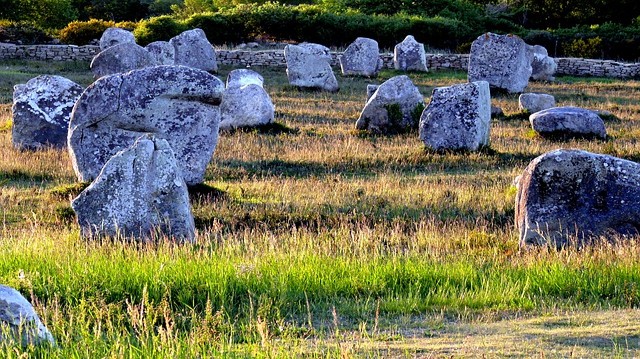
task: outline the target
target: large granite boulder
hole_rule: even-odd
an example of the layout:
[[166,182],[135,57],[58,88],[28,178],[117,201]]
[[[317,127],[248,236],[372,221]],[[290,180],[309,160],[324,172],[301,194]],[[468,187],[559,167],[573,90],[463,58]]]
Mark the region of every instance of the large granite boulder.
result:
[[62,148],[66,146],[66,140],[72,108],[84,89],[72,81],[60,76],[42,75],[28,81],[27,84],[21,84],[14,87],[12,112],[13,116],[12,137],[13,146],[19,149],[27,149],[31,150],[49,146],[53,147]]
[[253,84],[263,87],[264,82],[264,78],[260,74],[255,71],[248,69],[237,69],[231,71],[228,75],[226,84],[227,88],[241,87],[246,85]]
[[402,75],[393,77],[378,86],[373,94],[368,100],[364,107],[356,124],[356,128],[362,130],[367,130],[376,133],[383,133],[403,131],[417,128],[420,114],[424,106],[424,98],[418,89],[407,75]]
[[426,53],[423,44],[416,41],[412,35],[407,35],[403,41],[394,47],[394,56],[393,58],[395,70],[412,71],[428,71],[426,59]]
[[491,104],[489,84],[484,80],[475,82],[444,87],[434,88],[430,102],[423,112],[420,121],[420,138],[426,146],[437,151],[446,150],[462,150],[475,151],[489,144],[489,139],[491,115]]
[[275,108],[271,99],[267,92],[262,88],[263,80],[261,75],[254,71],[246,69],[239,69],[230,72],[227,79],[227,88],[224,94],[220,108],[221,116],[220,129],[229,129],[243,127],[254,127],[268,124],[274,120]]
[[594,137],[606,139],[606,132],[604,122],[601,117],[594,112],[583,108],[573,107],[554,107],[531,114],[529,118],[531,124],[534,131],[544,137]]
[[343,75],[355,75],[371,77],[376,76],[382,67],[382,60],[380,59],[378,43],[372,39],[362,37],[358,37],[354,42],[350,44],[339,59],[340,64]]
[[102,35],[99,41],[100,50],[102,51],[112,46],[124,43],[130,43],[135,44],[136,42],[133,33],[124,29],[112,27],[105,30]]
[[148,44],[145,48],[149,53],[156,61],[160,65],[175,65],[175,49],[173,45],[166,41],[156,41]]
[[624,235],[638,235],[640,227],[640,164],[607,155],[596,154],[584,151],[559,149],[542,155],[533,160],[527,167],[519,180],[516,199],[515,218],[520,235],[520,246],[549,244],[559,246],[565,245],[574,240],[579,244],[583,244],[591,238],[613,234]]
[[107,160],[118,152],[131,146],[140,135],[151,133],[167,140],[174,151],[182,175],[188,185],[200,184],[217,142],[219,119],[219,105],[225,88],[221,80],[204,71],[181,66],[158,66],[101,78],[88,87],[77,102],[71,117],[68,141],[73,167],[80,182],[95,179]]
[[527,86],[532,73],[532,69],[533,53],[528,45],[520,38],[514,35],[498,35],[491,33],[487,33],[480,36],[472,42],[468,68],[468,79],[470,82],[479,81],[487,81],[491,87],[502,89],[512,93],[522,92]]
[[533,113],[537,112],[554,107],[556,107],[555,99],[552,95],[540,93],[524,93],[519,96],[519,109]]
[[284,52],[287,67],[286,71],[289,83],[300,88],[325,90],[331,92],[338,92],[339,86],[330,64],[331,58],[330,50],[326,47],[318,44],[308,43],[296,45],[289,44],[285,47]]
[[531,51],[533,52],[532,69],[531,79],[538,81],[552,81],[556,78],[554,76],[557,69],[557,64],[554,59],[549,56],[547,51],[545,47],[538,45],[534,45],[536,46],[532,46]]
[[107,161],[96,179],[76,198],[72,201],[72,208],[76,212],[83,238],[118,235],[143,239],[165,236],[191,242],[195,235],[195,225],[191,212],[187,187],[170,145],[166,140],[148,136],[141,136],[132,146],[117,153]]
[[122,73],[137,69],[158,65],[157,60],[144,48],[134,43],[123,43],[106,48],[94,57],[90,65],[91,70],[94,75],[94,79],[113,74]]
[[217,72],[218,68],[215,50],[207,38],[203,30],[198,28],[186,31],[170,39],[170,44],[173,45],[175,53],[174,57],[176,65],[182,65],[199,69],[210,72]]
[[0,342],[5,343],[13,341],[18,343],[22,346],[47,344],[54,345],[55,343],[53,336],[41,321],[32,305],[16,290],[10,287],[4,285],[0,285],[0,330]]

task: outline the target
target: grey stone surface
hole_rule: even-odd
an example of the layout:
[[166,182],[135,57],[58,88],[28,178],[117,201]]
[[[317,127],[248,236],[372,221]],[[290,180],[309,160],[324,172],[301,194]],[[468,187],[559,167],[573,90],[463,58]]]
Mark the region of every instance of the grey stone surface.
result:
[[475,82],[444,87],[435,88],[429,104],[422,114],[420,121],[420,138],[426,146],[437,151],[444,150],[464,150],[475,151],[489,144],[489,140],[491,113],[491,103],[489,85],[485,80]]
[[132,43],[123,43],[106,48],[94,57],[90,65],[91,70],[94,75],[94,79],[109,75],[114,74],[127,72],[131,70],[154,66],[159,64],[149,52],[139,45]]
[[544,110],[549,108],[556,107],[555,99],[552,95],[540,93],[524,93],[519,96],[519,109],[529,111],[527,112],[533,113]]
[[20,149],[37,149],[50,146],[60,148],[65,147],[71,111],[76,101],[84,89],[72,81],[60,76],[48,75],[41,75],[26,82],[28,83],[14,86],[12,114],[13,114],[12,139],[13,146]]
[[193,241],[195,234],[195,226],[190,207],[188,191],[170,145],[166,140],[148,136],[141,136],[132,146],[117,153],[107,161],[96,179],[72,201],[72,208],[76,212],[83,238],[120,235],[140,239],[158,238],[165,236],[183,241]]
[[227,88],[224,94],[220,109],[221,116],[220,129],[227,129],[243,127],[252,127],[269,124],[274,118],[275,108],[267,92],[260,86],[254,82],[243,86]]
[[574,136],[597,137],[602,139],[606,138],[606,131],[604,122],[595,112],[583,108],[573,107],[554,107],[531,114],[529,118],[533,130],[542,136]]
[[468,71],[468,79],[470,82],[479,81],[487,81],[491,87],[502,89],[512,93],[523,92],[527,85],[532,73],[532,69],[533,53],[529,46],[520,38],[514,35],[498,35],[491,33],[487,33],[480,36],[472,42]]
[[338,92],[339,86],[330,64],[331,56],[329,49],[322,45],[310,43],[304,43],[297,45],[287,45],[284,50],[284,53],[287,65],[287,76],[290,84],[301,88],[314,89],[318,89],[331,92]]
[[380,85],[372,84],[368,84],[366,89],[367,93],[367,101],[370,99],[377,90],[379,86]]
[[426,59],[426,53],[423,44],[416,41],[412,35],[407,35],[403,41],[394,47],[394,66],[396,70],[411,71],[428,71]]
[[574,240],[579,244],[586,244],[596,236],[627,235],[638,235],[640,227],[640,164],[607,155],[596,154],[584,151],[559,149],[539,156],[528,165],[519,181],[516,201],[515,218],[520,237],[520,246],[548,244],[562,246]]
[[356,123],[356,128],[362,130],[367,130],[376,133],[384,133],[408,130],[417,128],[420,112],[424,107],[424,98],[418,89],[407,75],[403,75],[393,77],[378,86],[375,92],[369,99],[365,105]]
[[228,75],[226,84],[227,88],[241,87],[246,85],[253,84],[263,87],[264,82],[264,78],[260,74],[255,71],[248,69],[236,69],[231,71]]
[[536,46],[532,46],[533,55],[532,66],[532,72],[531,79],[538,81],[552,81],[556,78],[554,76],[557,70],[557,65],[554,59],[549,56],[547,51],[545,47],[538,45],[534,45]]
[[148,44],[145,48],[149,53],[156,61],[160,65],[175,65],[175,49],[173,45],[166,41],[156,41]]
[[218,68],[215,50],[208,40],[203,30],[198,28],[186,31],[172,38],[169,42],[174,46],[175,54],[175,65],[182,65],[199,69],[210,72],[217,72]]
[[102,35],[99,41],[100,50],[102,51],[112,46],[124,43],[136,43],[133,33],[124,29],[112,27],[105,30]]
[[0,285],[0,326],[8,326],[8,331],[0,330],[0,342],[6,343],[11,341],[16,342],[23,346],[46,344],[54,345],[55,343],[53,336],[41,321],[32,305],[16,290],[10,287],[4,285]]
[[352,75],[372,77],[376,76],[382,67],[382,61],[380,58],[379,49],[377,41],[368,38],[358,37],[354,42],[350,44],[339,59],[341,70],[343,75]]
[[180,169],[187,184],[192,185],[202,182],[206,167],[210,160],[217,142],[219,121],[219,105],[225,88],[221,80],[204,71],[181,66],[158,66],[101,78],[88,87],[78,101],[72,113],[68,141],[73,166],[79,181],[90,181],[96,177],[108,159],[119,151],[131,146],[136,139],[144,134],[150,133],[167,140],[173,149]]

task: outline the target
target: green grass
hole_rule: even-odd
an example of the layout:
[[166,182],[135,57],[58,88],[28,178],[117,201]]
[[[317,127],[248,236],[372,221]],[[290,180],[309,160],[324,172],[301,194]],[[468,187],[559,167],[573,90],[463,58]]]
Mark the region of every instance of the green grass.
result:
[[[0,347],[2,357],[128,357],[292,357],[425,356],[424,347],[436,355],[538,356],[546,352],[564,356],[629,356],[638,355],[640,326],[632,309],[640,305],[640,248],[634,239],[584,249],[519,251],[513,217],[515,192],[512,181],[535,156],[559,147],[573,147],[635,159],[640,152],[636,134],[640,107],[636,102],[640,82],[605,79],[560,78],[557,84],[530,84],[531,91],[554,93],[560,105],[574,105],[609,111],[617,118],[606,123],[612,138],[608,141],[564,140],[555,142],[531,136],[528,121],[521,121],[516,95],[496,94],[492,102],[504,109],[507,119],[493,121],[490,148],[478,153],[435,153],[425,150],[414,132],[387,136],[362,134],[353,128],[364,103],[367,83],[379,82],[399,73],[385,70],[378,80],[340,77],[341,89],[337,94],[298,91],[288,85],[283,69],[258,69],[275,103],[277,127],[255,130],[241,130],[222,133],[204,185],[190,190],[198,232],[196,244],[178,245],[165,238],[144,244],[121,239],[82,242],[68,201],[87,184],[77,184],[66,151],[21,152],[12,148],[10,131],[0,129],[0,283],[14,286],[32,301],[59,343],[55,348],[19,348],[7,343]],[[11,87],[41,73],[59,73],[90,81],[86,66],[19,62],[1,63],[0,116],[10,126]],[[410,73],[427,100],[433,87],[465,82],[465,74],[458,72]],[[587,332],[594,323],[582,318],[551,340],[560,320],[589,317],[592,312],[600,329]],[[232,69],[222,68],[221,79]],[[437,338],[449,344],[438,347]],[[523,338],[535,338],[535,346]]]

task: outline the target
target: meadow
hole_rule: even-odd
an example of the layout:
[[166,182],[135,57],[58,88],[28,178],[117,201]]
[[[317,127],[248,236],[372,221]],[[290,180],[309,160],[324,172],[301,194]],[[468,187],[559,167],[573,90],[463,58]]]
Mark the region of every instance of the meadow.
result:
[[[376,80],[337,76],[342,89],[336,94],[300,91],[287,83],[284,69],[253,68],[265,76],[265,86],[276,106],[277,127],[222,133],[204,184],[192,192],[192,205],[198,231],[197,244],[179,245],[164,237],[153,243],[133,243],[124,239],[83,242],[69,202],[84,186],[76,181],[66,150],[19,152],[11,146],[12,86],[44,73],[59,74],[86,86],[92,81],[87,63],[48,63],[28,61],[1,61],[0,72],[0,282],[16,288],[29,298],[58,342],[55,348],[18,347],[9,343],[0,343],[0,356],[8,358],[68,358],[343,357],[566,357],[639,356],[640,344],[640,244],[635,239],[610,239],[587,249],[520,249],[514,222],[515,179],[534,157],[556,148],[575,148],[640,160],[640,81],[597,78],[559,77],[555,83],[530,83],[529,91],[555,94],[557,103],[610,111],[605,121],[610,138],[605,141],[570,140],[552,141],[537,137],[517,105],[517,94],[495,94],[493,100],[507,115],[492,121],[490,148],[477,153],[435,153],[425,149],[416,132],[392,135],[372,135],[355,130],[355,122],[366,100],[366,83],[379,83],[399,73],[384,70]],[[409,73],[427,101],[434,87],[466,82],[466,72]],[[231,68],[223,66],[218,76],[223,79]]]

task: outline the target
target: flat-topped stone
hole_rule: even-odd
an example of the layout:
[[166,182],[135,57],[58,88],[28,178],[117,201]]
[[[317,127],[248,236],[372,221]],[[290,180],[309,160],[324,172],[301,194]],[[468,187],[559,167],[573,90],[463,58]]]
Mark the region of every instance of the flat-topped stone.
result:
[[531,114],[529,118],[533,130],[542,136],[552,137],[561,136],[595,137],[603,139],[607,137],[604,121],[593,111],[582,108],[567,106],[569,107],[554,107]]

